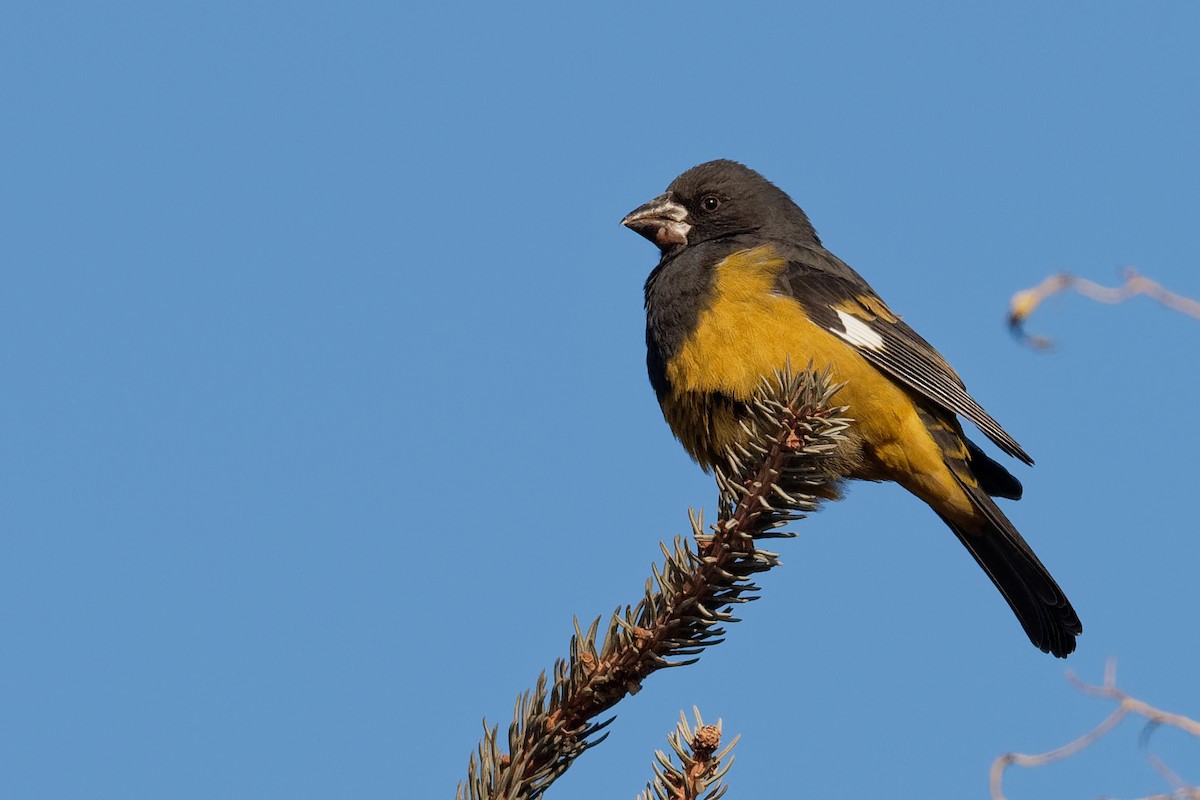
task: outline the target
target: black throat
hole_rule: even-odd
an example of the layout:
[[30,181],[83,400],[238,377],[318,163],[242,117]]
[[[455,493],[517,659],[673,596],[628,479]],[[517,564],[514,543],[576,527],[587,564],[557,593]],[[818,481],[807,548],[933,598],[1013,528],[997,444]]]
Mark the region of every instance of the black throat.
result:
[[746,246],[737,236],[716,239],[688,247],[679,253],[664,257],[648,276],[644,286],[646,318],[647,367],[651,383],[660,400],[670,387],[665,366],[682,348],[696,328],[700,314],[711,305],[717,266],[729,255]]

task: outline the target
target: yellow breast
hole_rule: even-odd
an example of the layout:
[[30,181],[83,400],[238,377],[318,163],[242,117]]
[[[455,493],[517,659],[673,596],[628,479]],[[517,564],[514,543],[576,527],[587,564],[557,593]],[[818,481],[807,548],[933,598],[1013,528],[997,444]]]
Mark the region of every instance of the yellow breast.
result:
[[789,361],[794,369],[803,369],[811,362],[816,369],[832,368],[833,380],[847,384],[836,396],[837,403],[849,406],[854,441],[843,474],[852,477],[895,480],[894,473],[944,471],[939,454],[917,414],[911,396],[863,358],[854,347],[810,320],[798,300],[776,291],[776,279],[787,264],[768,245],[733,254],[716,267],[711,303],[700,313],[695,329],[665,367],[673,391],[663,404],[668,423],[685,448],[707,469],[720,460],[723,450],[742,436],[737,420],[737,402],[748,400],[763,376],[769,376]]

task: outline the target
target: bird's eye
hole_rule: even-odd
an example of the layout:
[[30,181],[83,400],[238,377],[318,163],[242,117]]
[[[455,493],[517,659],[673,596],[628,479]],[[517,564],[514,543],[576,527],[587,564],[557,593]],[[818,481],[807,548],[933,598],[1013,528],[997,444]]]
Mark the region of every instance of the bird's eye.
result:
[[700,203],[702,209],[707,212],[713,212],[720,206],[721,202],[720,198],[718,196],[709,194],[703,197]]

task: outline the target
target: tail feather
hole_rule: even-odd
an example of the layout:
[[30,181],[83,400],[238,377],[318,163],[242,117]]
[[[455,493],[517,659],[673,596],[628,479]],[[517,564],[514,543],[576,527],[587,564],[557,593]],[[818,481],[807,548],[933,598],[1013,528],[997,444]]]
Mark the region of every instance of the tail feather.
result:
[[1004,466],[997,462],[971,441],[963,436],[962,441],[966,447],[970,469],[984,491],[990,496],[1016,500],[1021,499],[1023,488],[1019,480],[1012,475]]
[[980,513],[980,526],[978,530],[968,530],[943,515],[943,519],[991,579],[1009,604],[1033,644],[1043,651],[1062,658],[1074,651],[1077,637],[1082,633],[1082,624],[1065,594],[1030,547],[1003,513],[983,490],[966,482],[956,473],[955,477]]

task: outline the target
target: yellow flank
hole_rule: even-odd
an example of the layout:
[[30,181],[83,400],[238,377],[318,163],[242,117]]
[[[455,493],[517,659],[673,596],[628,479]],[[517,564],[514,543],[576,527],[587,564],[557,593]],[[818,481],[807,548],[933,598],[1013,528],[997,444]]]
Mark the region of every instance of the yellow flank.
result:
[[[775,280],[786,264],[768,244],[731,255],[716,267],[714,300],[699,316],[695,330],[666,367],[672,395],[664,400],[665,417],[684,447],[707,469],[717,462],[722,451],[742,434],[731,406],[712,395],[747,401],[763,376],[781,368],[789,358],[794,368],[803,368],[811,361],[817,370],[831,365],[834,380],[846,383],[835,399],[848,406],[857,439],[861,439],[861,456],[844,477],[896,481],[942,513],[965,525],[977,517],[973,505],[959,486],[944,459],[959,457],[959,453],[944,453],[920,417],[912,396],[865,360],[852,345],[810,321],[798,301],[775,292]],[[871,300],[866,310],[886,319],[895,317],[880,300]]]

